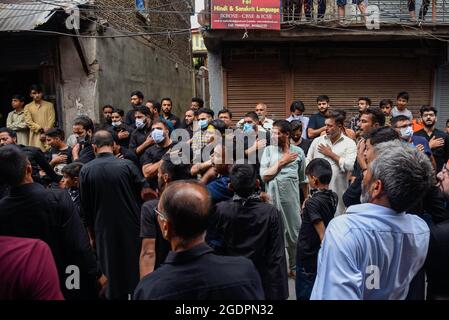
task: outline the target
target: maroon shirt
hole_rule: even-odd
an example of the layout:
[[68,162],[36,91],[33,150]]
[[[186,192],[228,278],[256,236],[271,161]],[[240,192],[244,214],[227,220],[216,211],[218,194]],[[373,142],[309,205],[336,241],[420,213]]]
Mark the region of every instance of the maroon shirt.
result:
[[38,239],[20,238],[14,237],[0,236],[0,300],[20,299],[33,300],[63,300],[64,298],[60,290],[58,274],[54,260],[51,251],[46,243]]

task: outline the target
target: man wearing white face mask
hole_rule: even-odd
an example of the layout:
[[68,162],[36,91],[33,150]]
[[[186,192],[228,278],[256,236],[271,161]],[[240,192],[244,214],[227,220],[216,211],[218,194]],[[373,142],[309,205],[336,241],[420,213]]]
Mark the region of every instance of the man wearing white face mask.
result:
[[[430,157],[432,157],[432,153],[429,144],[425,138],[418,136],[413,134],[412,124],[409,118],[403,115],[399,115],[391,119],[391,127],[395,129],[399,134],[401,139],[411,145],[415,146],[419,151],[423,152]],[[432,163],[434,162],[432,159]]]
[[291,113],[290,117],[286,119],[287,121],[292,122],[292,121],[297,120],[301,121],[302,125],[302,137],[303,139],[307,139],[307,129],[309,121],[308,117],[302,116],[305,111],[305,107],[303,102],[299,100],[297,101],[293,101],[290,107],[290,111]]
[[141,106],[136,109],[135,114],[135,121],[136,129],[132,132],[129,144],[129,149],[134,150],[137,156],[141,157],[146,149],[155,143],[151,137],[151,112],[146,106]]
[[158,185],[157,182],[157,173],[162,161],[163,156],[172,149],[177,142],[171,140],[169,136],[169,128],[165,122],[156,120],[152,125],[151,137],[154,142],[154,144],[147,149],[142,156],[140,160],[141,162],[143,175],[149,182],[151,188],[156,190]]

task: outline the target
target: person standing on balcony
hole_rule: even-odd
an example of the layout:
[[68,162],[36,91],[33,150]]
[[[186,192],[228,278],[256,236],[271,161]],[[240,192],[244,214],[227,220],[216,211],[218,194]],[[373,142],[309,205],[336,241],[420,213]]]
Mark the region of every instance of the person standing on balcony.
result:
[[[338,16],[341,21],[344,17],[345,19],[345,8],[347,4],[347,0],[337,0],[338,12]],[[352,3],[357,5],[361,15],[363,15],[365,20],[366,20],[366,5],[364,1],[365,0],[352,0]],[[350,20],[353,17],[349,17]],[[410,1],[415,1],[413,0],[412,0]]]
[[[423,0],[422,3],[419,13],[419,19],[421,19],[423,20],[428,10],[430,2],[430,0]],[[408,7],[410,16],[412,20],[416,20],[416,14],[415,10],[416,6],[415,0],[408,0]]]

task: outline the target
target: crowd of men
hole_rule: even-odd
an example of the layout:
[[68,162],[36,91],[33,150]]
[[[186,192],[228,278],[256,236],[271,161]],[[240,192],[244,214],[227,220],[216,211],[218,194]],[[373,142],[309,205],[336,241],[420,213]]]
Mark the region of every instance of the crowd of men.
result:
[[268,119],[268,106],[261,102],[241,119],[233,119],[232,111],[224,107],[217,115],[199,98],[192,98],[190,106],[181,119],[172,113],[173,101],[169,98],[145,101],[141,91],[131,92],[129,112],[109,105],[103,106],[103,121],[97,125],[85,114],[74,118],[70,137],[55,125],[54,106],[43,99],[42,89],[36,85],[30,89],[31,104],[24,105],[25,99],[19,95],[12,96],[13,111],[8,115],[7,127],[0,130],[0,299],[258,299],[281,300],[289,298],[288,277],[296,280],[296,299],[449,299],[449,173],[446,166],[449,159],[449,134],[436,128],[437,110],[431,106],[421,106],[419,117],[414,119],[407,107],[410,98],[408,92],[400,92],[395,102],[385,99],[375,107],[367,96],[358,99],[358,114],[346,121],[346,111],[332,108],[329,96],[317,96],[317,111],[308,119],[302,101],[293,101],[288,119]]

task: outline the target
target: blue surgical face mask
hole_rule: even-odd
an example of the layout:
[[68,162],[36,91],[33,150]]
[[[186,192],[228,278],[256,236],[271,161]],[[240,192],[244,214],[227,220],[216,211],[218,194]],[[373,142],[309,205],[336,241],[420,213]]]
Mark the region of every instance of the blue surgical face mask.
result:
[[243,131],[246,133],[249,133],[254,132],[254,128],[252,124],[248,123],[244,123],[243,127]]
[[136,128],[140,129],[144,127],[145,125],[145,123],[143,119],[136,119],[135,122]]
[[156,144],[162,143],[161,142],[165,139],[163,130],[159,129],[155,129],[151,132],[151,136]]
[[202,129],[206,129],[208,125],[208,120],[204,119],[203,120],[199,120],[198,123],[199,127]]

